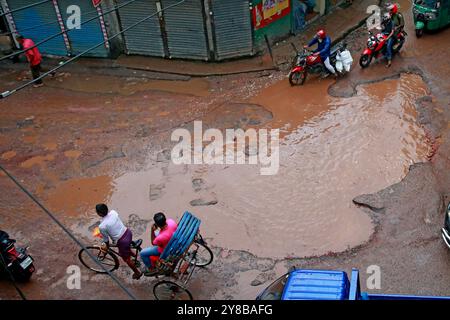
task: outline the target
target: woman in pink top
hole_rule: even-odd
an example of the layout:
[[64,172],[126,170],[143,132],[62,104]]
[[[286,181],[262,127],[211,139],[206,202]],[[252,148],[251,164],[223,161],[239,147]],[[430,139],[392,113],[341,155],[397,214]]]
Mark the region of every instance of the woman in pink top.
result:
[[[151,229],[151,242],[155,246],[143,249],[140,253],[141,259],[148,269],[143,275],[149,276],[153,275],[156,270],[154,270],[151,261],[150,256],[158,256],[162,253],[169,242],[177,227],[177,225],[175,221],[171,219],[166,219],[164,213],[160,212],[154,215],[154,223]],[[159,228],[160,230],[157,236],[155,232]]]

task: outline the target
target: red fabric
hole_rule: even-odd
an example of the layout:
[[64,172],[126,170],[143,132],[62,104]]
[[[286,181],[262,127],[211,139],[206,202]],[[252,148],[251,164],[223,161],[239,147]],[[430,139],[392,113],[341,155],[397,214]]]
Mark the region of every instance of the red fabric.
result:
[[166,223],[168,223],[166,227],[160,231],[159,235],[154,239],[153,244],[154,245],[158,246],[158,249],[159,253],[162,253],[170,240],[175,231],[177,227],[177,225],[175,221],[171,219],[168,219]]
[[155,266],[157,261],[159,260],[159,256],[150,256],[151,265],[154,266]]
[[28,50],[25,53],[25,54],[31,66],[35,66],[41,63],[42,59],[41,55],[37,47],[35,47],[31,49],[28,49],[34,46],[34,42],[30,39],[24,39],[23,43],[22,45],[24,50]]

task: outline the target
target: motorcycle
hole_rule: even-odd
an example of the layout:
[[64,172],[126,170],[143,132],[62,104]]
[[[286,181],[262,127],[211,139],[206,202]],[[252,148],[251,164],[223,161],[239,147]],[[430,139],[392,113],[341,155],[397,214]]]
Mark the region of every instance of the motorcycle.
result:
[[[308,74],[329,74],[328,70],[325,66],[320,56],[305,48],[300,53],[292,42],[291,44],[296,53],[292,63],[289,75],[289,81],[292,86],[297,85],[303,85]],[[346,43],[344,43],[332,48],[330,55],[330,62],[335,68],[339,75],[343,75],[350,71],[353,60],[349,51],[346,47]]]
[[[381,55],[384,56],[386,52],[387,48],[387,36],[381,32],[375,35],[369,30],[369,37],[367,41],[367,48],[363,52],[360,58],[359,63],[362,68],[365,68],[369,66],[373,58],[377,58]],[[403,45],[406,40],[407,35],[406,31],[402,30],[397,36],[392,48],[392,54],[394,55],[399,52]]]
[[16,240],[10,238],[8,234],[0,229],[0,269],[5,269],[3,270],[12,275],[15,281],[24,282],[28,281],[34,272],[35,268],[33,262],[33,258],[27,254],[27,247],[24,248],[20,247],[15,247]]

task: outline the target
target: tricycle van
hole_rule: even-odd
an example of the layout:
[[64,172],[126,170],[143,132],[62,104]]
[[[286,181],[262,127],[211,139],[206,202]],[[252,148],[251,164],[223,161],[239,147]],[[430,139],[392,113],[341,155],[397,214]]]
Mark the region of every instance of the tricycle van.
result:
[[413,15],[416,33],[416,37],[421,37],[425,30],[430,31],[441,29],[450,24],[450,0],[414,0],[413,5]]

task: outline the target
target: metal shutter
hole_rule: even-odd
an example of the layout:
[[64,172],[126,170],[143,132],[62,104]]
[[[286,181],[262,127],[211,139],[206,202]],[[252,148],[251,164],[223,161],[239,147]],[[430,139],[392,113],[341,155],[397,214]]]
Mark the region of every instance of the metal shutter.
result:
[[[31,38],[36,43],[43,40],[48,37],[61,32],[55,9],[52,1],[50,1],[45,3],[12,13],[13,20],[19,34],[23,35],[26,38]],[[62,34],[38,46],[40,52],[55,55],[67,55],[67,49]],[[8,6],[11,11],[30,4],[30,0],[7,0]]]
[[[177,6],[168,9],[163,12],[170,56],[172,58],[181,58],[200,59],[207,60],[209,57],[207,42],[206,32],[204,24],[204,20],[202,0],[189,0]],[[180,1],[178,0],[161,0],[163,9]]]
[[[71,48],[71,53],[74,55],[78,54],[88,49],[93,46],[102,42],[105,40],[101,24],[100,18],[97,11],[93,6],[91,0],[80,0],[75,2],[72,0],[58,0],[60,12],[65,24],[65,26],[70,14],[67,13],[67,8],[72,5],[76,5],[80,7],[81,13],[81,23],[82,23],[95,17],[98,18],[82,25],[80,29],[73,29],[69,31],[66,28]],[[102,57],[108,57],[109,50],[104,44],[85,54],[85,56]]]
[[250,55],[253,53],[252,26],[248,0],[212,0],[211,2],[213,15],[216,52],[216,59],[219,60],[241,56]]
[[[137,25],[124,33],[125,42],[128,54],[138,54],[165,57],[164,46],[161,33],[158,15],[155,16]],[[138,0],[119,9],[119,13],[122,30],[151,15],[157,12],[155,0]],[[119,0],[117,4],[121,4],[129,0]]]

